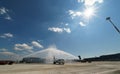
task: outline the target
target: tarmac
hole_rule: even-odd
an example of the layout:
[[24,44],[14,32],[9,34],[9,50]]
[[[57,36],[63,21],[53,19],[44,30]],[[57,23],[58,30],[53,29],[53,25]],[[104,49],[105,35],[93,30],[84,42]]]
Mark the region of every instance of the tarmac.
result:
[[0,74],[120,74],[120,62],[93,62],[91,63],[65,63],[65,65],[61,65],[45,64],[21,64],[5,65],[0,65]]

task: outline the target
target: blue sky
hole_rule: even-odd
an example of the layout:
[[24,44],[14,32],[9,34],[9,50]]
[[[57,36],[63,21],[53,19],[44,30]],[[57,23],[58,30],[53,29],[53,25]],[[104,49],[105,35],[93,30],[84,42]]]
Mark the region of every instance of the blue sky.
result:
[[105,54],[118,53],[120,53],[120,35],[113,27],[109,22],[105,20],[107,18],[106,17],[110,16],[112,21],[116,24],[116,25],[120,30],[120,13],[119,15],[120,11],[119,9],[120,5],[120,0],[0,0],[0,53],[1,57],[0,58],[4,58],[10,56],[21,56],[26,55],[42,50],[49,48],[50,46],[54,46],[59,49],[70,53],[76,56],[80,55],[83,57],[81,58],[97,56]]

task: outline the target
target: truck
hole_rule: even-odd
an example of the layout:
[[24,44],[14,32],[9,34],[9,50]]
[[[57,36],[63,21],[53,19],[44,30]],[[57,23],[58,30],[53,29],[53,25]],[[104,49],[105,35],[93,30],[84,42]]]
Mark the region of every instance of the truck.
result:
[[64,65],[65,63],[64,59],[56,59],[58,60],[54,60],[53,63],[54,64]]

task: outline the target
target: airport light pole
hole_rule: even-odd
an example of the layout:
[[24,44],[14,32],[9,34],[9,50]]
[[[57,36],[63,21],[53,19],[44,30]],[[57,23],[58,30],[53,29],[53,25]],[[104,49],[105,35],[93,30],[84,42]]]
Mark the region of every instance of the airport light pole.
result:
[[114,26],[116,25],[112,22],[110,17],[107,17],[106,20],[108,20],[113,26],[120,35],[120,30],[116,27],[118,26]]

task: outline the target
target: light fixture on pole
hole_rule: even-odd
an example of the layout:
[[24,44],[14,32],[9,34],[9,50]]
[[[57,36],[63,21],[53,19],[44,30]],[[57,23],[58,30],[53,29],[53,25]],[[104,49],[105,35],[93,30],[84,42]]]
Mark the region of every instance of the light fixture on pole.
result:
[[111,19],[112,18],[108,17],[105,19],[108,20],[113,26],[120,35],[120,31],[111,20]]

